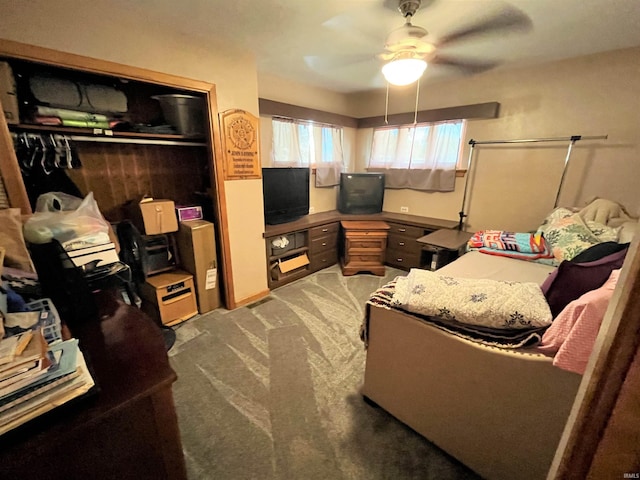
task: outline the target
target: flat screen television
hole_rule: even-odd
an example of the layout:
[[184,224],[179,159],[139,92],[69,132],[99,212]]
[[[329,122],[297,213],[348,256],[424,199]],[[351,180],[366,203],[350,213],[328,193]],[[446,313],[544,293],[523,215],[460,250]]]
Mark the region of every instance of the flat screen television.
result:
[[341,173],[339,194],[338,209],[341,213],[350,214],[369,214],[381,212],[383,207],[385,176],[381,173]]
[[309,213],[309,195],[310,173],[309,168],[300,168],[296,167],[286,168],[262,168],[262,175],[265,224],[274,225],[293,221]]

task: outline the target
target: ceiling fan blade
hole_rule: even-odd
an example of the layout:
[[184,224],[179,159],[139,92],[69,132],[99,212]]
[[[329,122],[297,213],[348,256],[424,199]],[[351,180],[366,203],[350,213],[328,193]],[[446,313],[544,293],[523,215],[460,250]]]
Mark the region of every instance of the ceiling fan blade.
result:
[[494,33],[504,33],[513,31],[524,32],[530,31],[532,27],[532,21],[525,13],[514,7],[510,7],[501,10],[495,14],[454,31],[444,36],[439,38],[438,47],[441,47],[476,36]]
[[350,66],[363,62],[371,61],[376,59],[375,54],[346,54],[332,57],[314,56],[309,55],[304,57],[304,60],[307,65],[314,70],[322,72],[328,70],[332,70]]
[[437,55],[428,62],[431,65],[436,65],[455,68],[469,75],[480,73],[496,67],[501,63],[493,61],[488,61],[484,62],[478,61],[472,61],[461,59],[457,59],[445,56]]

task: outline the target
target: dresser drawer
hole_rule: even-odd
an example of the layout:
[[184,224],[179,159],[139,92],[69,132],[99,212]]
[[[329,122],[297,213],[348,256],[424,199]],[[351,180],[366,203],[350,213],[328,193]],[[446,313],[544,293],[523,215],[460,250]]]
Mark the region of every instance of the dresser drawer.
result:
[[386,238],[376,238],[357,237],[353,238],[346,238],[346,248],[348,251],[355,250],[369,249],[383,251],[386,247]]
[[337,234],[339,230],[339,223],[337,222],[327,224],[316,227],[310,228],[309,231],[310,238],[312,239],[330,234]]
[[378,252],[356,252],[354,253],[348,253],[346,257],[346,263],[350,265],[383,265],[385,256],[384,253]]
[[398,234],[416,239],[421,237],[425,235],[425,229],[420,227],[412,226],[390,222],[385,222],[390,226],[389,235]]
[[386,253],[385,262],[387,264],[402,269],[419,268],[421,261],[421,251],[415,252],[411,252],[403,250],[391,249],[387,249]]
[[312,255],[318,252],[321,252],[327,250],[337,250],[337,243],[338,233],[334,232],[330,234],[317,237],[310,240],[309,250]]

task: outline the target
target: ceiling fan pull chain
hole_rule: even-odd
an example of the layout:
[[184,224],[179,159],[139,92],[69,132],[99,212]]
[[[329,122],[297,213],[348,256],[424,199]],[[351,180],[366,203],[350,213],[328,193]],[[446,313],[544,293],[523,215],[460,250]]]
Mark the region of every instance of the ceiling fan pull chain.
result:
[[417,123],[417,117],[418,105],[420,86],[420,82],[419,80],[415,83],[417,83],[416,97],[414,115],[414,125],[418,124]]
[[387,82],[386,85],[386,89],[385,108],[385,116],[384,121],[385,125],[388,125],[388,108],[389,88],[389,82]]

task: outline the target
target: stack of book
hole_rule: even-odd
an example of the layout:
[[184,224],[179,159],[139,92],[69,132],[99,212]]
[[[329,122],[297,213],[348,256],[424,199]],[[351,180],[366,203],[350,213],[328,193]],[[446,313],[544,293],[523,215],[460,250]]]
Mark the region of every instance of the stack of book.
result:
[[[94,384],[78,345],[78,340],[73,338],[64,341],[57,335],[52,335],[51,326],[38,321],[35,325],[13,334],[12,329],[8,329],[9,335],[0,340],[0,435],[87,392]],[[45,322],[51,320],[52,311],[32,312]]]

